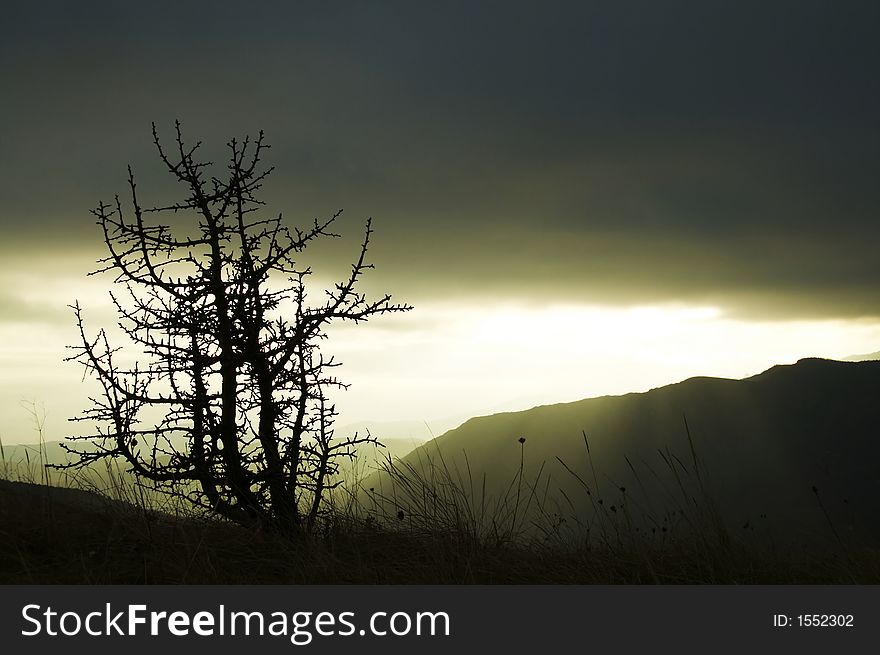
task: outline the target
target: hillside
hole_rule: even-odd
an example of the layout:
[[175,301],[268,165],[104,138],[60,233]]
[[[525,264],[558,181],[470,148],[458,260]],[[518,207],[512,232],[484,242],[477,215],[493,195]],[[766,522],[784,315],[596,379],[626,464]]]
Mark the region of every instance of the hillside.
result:
[[[425,471],[430,460],[435,474],[438,461],[466,486],[472,487],[496,496],[511,488],[523,456],[525,482],[536,481],[546,513],[585,515],[598,511],[595,502],[603,497],[604,506],[628,507],[628,520],[650,527],[698,503],[713,503],[729,530],[784,540],[876,540],[880,534],[880,444],[879,434],[880,360],[856,363],[806,358],[793,365],[776,366],[754,377],[738,380],[698,377],[643,393],[595,398],[472,419],[407,455],[403,464]],[[397,494],[387,475],[376,475],[367,483],[389,497]],[[589,462],[583,434],[588,440],[595,476]],[[686,417],[694,447],[692,452],[685,426]]]
[[[696,378],[643,393],[604,397],[472,419],[401,459],[425,484],[411,487],[423,500],[422,508],[405,504],[400,481],[376,474],[363,485],[374,488],[360,508],[341,505],[328,514],[317,539],[293,542],[191,513],[172,504],[157,512],[127,477],[106,478],[115,500],[84,491],[0,480],[0,582],[93,583],[616,583],[672,582],[745,583],[875,583],[878,579],[878,518],[880,514],[877,429],[880,362],[850,363],[809,359],[743,380]],[[382,501],[384,495],[392,511],[374,520]],[[512,516],[510,499],[520,498],[523,508]],[[711,525],[714,507],[727,530]],[[551,533],[531,529],[542,522],[558,529]],[[467,503],[455,495],[463,490],[471,497]],[[500,508],[490,498],[508,498]]]

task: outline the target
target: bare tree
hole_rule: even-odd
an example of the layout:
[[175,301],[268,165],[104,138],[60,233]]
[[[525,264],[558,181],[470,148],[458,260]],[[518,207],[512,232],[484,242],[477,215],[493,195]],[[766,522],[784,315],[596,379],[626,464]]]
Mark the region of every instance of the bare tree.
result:
[[267,217],[258,193],[273,168],[264,168],[261,160],[268,147],[262,136],[229,141],[226,173],[215,178],[211,162],[196,159],[200,144],[186,145],[177,122],[174,151],[166,151],[153,124],[153,142],[168,172],[185,188],[186,198],[175,204],[144,208],[130,166],[128,176],[130,203],[99,204],[94,211],[108,252],[97,271],[115,274],[118,293],[111,292],[123,334],[138,356],[124,358],[103,329],[94,336],[87,334],[79,302],[73,306],[81,340],[70,359],[80,362],[103,390],[82,415],[72,419],[96,425],[96,433],[69,438],[68,450],[78,456],[72,466],[83,466],[105,458],[121,458],[138,477],[152,481],[161,491],[182,496],[233,521],[294,534],[311,529],[322,510],[322,499],[334,484],[340,458],[353,457],[357,445],[375,440],[369,435],[334,439],[333,424],[337,412],[327,392],[345,386],[332,374],[337,362],[319,351],[328,324],[335,321],[362,322],[376,315],[412,309],[408,305],[392,304],[390,294],[371,300],[358,291],[359,280],[371,265],[366,258],[372,232],[370,219],[350,274],[314,306],[307,302],[306,281],[312,270],[297,263],[303,250],[318,239],[338,237],[332,228],[341,211],[304,229],[288,229],[281,216]]

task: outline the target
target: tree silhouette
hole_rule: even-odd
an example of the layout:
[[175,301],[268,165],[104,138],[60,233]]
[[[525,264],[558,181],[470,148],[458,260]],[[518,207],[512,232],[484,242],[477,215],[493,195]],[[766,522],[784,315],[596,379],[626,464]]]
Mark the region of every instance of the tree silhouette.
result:
[[184,201],[145,209],[140,202],[134,175],[128,167],[130,206],[125,212],[118,195],[112,205],[100,203],[94,212],[109,254],[94,273],[112,272],[121,292],[111,294],[123,336],[137,355],[124,358],[103,329],[91,338],[87,333],[79,303],[72,305],[81,338],[72,355],[100,384],[101,391],[77,420],[96,424],[96,433],[69,438],[68,451],[78,456],[71,466],[83,466],[105,458],[121,458],[139,478],[150,480],[163,492],[180,496],[240,524],[262,526],[290,534],[310,530],[323,510],[322,500],[335,481],[340,458],[353,457],[358,444],[375,441],[370,435],[334,438],[333,423],[337,413],[327,391],[346,386],[332,375],[337,362],[319,351],[328,324],[335,321],[362,322],[376,315],[409,310],[409,305],[392,304],[390,294],[371,301],[356,289],[364,272],[373,267],[366,259],[372,231],[370,219],[349,276],[329,290],[318,305],[307,303],[306,281],[312,270],[296,263],[307,246],[320,239],[338,237],[331,229],[342,210],[304,230],[287,228],[281,216],[266,217],[258,193],[273,168],[263,168],[262,158],[268,147],[261,131],[257,139],[230,140],[224,177],[212,176],[213,163],[196,159],[200,144],[186,145],[177,122],[174,152],[166,152],[153,124],[153,142],[166,169],[187,192]]

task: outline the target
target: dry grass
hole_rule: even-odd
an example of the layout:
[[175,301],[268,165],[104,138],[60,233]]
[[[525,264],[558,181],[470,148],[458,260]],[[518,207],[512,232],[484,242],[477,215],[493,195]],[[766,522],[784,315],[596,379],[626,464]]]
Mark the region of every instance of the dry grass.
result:
[[[363,489],[356,484],[337,489],[315,534],[296,543],[193,513],[191,509],[159,496],[116,468],[52,478],[41,461],[3,462],[0,474],[18,482],[0,482],[0,583],[144,584],[586,584],[714,583],[719,584],[844,584],[880,582],[880,551],[873,549],[842,549],[814,552],[765,548],[732,540],[722,526],[708,496],[700,496],[700,475],[685,476],[688,467],[671,453],[661,454],[670,478],[670,494],[678,493],[682,503],[663,516],[654,516],[640,508],[632,489],[603,490],[585,438],[590,470],[585,476],[562,464],[579,482],[593,509],[585,515],[564,514],[564,508],[550,507],[543,468],[531,481],[524,478],[522,461],[501,495],[486,493],[486,481],[436,455],[414,462],[386,461],[379,488]],[[691,474],[700,469],[694,452]],[[45,482],[77,489],[46,486]]]

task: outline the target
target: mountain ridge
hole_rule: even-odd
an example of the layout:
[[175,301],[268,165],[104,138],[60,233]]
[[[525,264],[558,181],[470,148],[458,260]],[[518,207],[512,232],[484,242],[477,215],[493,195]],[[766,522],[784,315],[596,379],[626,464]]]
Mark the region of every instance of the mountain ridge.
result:
[[[849,359],[839,360],[817,357],[802,358],[791,364],[776,364],[765,370],[755,374],[741,378],[732,378],[704,375],[692,376],[679,381],[665,384],[642,391],[635,391],[616,394],[605,394],[597,396],[590,396],[576,400],[542,404],[525,409],[504,411],[470,417],[458,427],[462,427],[470,421],[476,419],[513,414],[520,414],[540,408],[573,405],[591,400],[637,396],[672,387],[696,381],[732,381],[736,382],[756,379],[766,375],[777,369],[784,369],[813,362],[833,362],[847,365],[861,363],[874,360]],[[459,428],[451,428],[448,432]],[[437,438],[442,437],[442,433]],[[877,354],[880,359],[880,353]]]
[[[548,489],[559,488],[567,498],[579,491],[561,465],[586,474],[585,438],[591,449],[589,455],[609,488],[633,487],[656,475],[658,454],[678,455],[681,462],[698,461],[708,488],[730,525],[754,524],[756,517],[766,516],[777,525],[797,523],[798,534],[830,532],[821,505],[848,531],[878,535],[880,468],[880,447],[876,438],[878,422],[877,400],[880,396],[880,361],[848,362],[811,357],[792,364],[777,365],[743,379],[697,376],[642,392],[595,397],[471,419],[406,455],[403,462],[416,468],[437,455],[449,465],[479,481],[486,475],[492,493],[501,493],[522,462],[524,479],[549,474]],[[645,494],[662,495],[663,481],[651,481]],[[581,512],[588,503],[583,499],[576,509]],[[778,527],[782,533],[795,534],[787,527]]]

